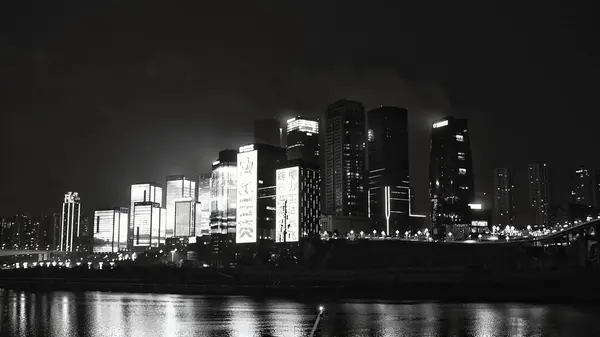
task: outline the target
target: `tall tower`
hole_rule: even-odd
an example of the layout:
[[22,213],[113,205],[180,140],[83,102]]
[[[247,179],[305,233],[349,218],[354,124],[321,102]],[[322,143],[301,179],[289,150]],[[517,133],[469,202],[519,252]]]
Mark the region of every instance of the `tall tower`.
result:
[[210,181],[210,214],[209,219],[211,235],[224,235],[229,234],[231,238],[235,235],[236,223],[236,214],[237,208],[236,204],[237,196],[237,150],[228,149],[219,152],[219,156],[217,160],[212,163],[212,171]]
[[129,220],[128,247],[133,247],[134,230],[135,210],[134,205],[138,202],[146,202],[157,203],[159,208],[164,205],[163,200],[163,192],[162,187],[152,181],[147,183],[140,183],[131,185],[130,204],[129,213],[130,211]]
[[361,103],[343,99],[328,106],[326,118],[324,156],[324,162],[321,169],[324,188],[324,209],[322,214],[331,215],[367,217],[366,161],[366,130],[365,109]]
[[368,130],[367,134],[368,146],[368,158],[369,174],[368,179],[369,215],[378,233],[384,231],[389,235],[397,230],[403,234],[409,227],[410,205],[409,158],[408,153],[408,110],[401,108],[383,106],[369,111],[367,115]]
[[500,226],[513,225],[515,222],[514,216],[513,189],[514,187],[512,174],[508,168],[496,168],[494,171],[494,224]]
[[544,163],[536,163],[528,165],[529,193],[529,202],[532,218],[535,224],[542,225],[548,224],[549,220],[549,209],[551,205],[551,184],[548,165]]
[[108,253],[106,252],[115,253],[127,249],[127,240],[129,216],[129,212],[128,208],[118,207],[117,208],[105,210],[97,210],[94,212],[93,229],[93,252]]
[[319,118],[312,118],[296,117],[288,120],[287,123],[287,149],[286,153],[288,161],[299,160],[315,165],[319,165]]
[[60,239],[59,248],[60,251],[70,252],[74,251],[75,238],[80,236],[81,203],[77,192],[67,192],[65,195],[62,207]]
[[434,238],[441,239],[446,237],[446,227],[460,231],[462,227],[468,228],[471,222],[469,204],[474,196],[474,183],[470,142],[467,124],[467,120],[451,117],[447,117],[433,124],[432,131],[430,162],[430,189],[432,232]]
[[[196,182],[183,175],[167,176],[166,187],[166,208],[167,212],[166,233],[166,238],[177,236],[187,236],[191,235],[190,230],[190,222],[191,212],[195,211],[196,191]],[[177,224],[176,219],[183,219]],[[181,214],[175,213],[179,210]]]
[[210,187],[211,173],[206,173],[204,174],[199,174],[198,179],[197,205],[198,207],[196,211],[195,218],[195,224],[196,236],[206,235],[210,235]]
[[587,206],[594,206],[594,186],[593,171],[590,169],[581,167],[571,170],[571,195],[570,202],[574,204],[582,205]]

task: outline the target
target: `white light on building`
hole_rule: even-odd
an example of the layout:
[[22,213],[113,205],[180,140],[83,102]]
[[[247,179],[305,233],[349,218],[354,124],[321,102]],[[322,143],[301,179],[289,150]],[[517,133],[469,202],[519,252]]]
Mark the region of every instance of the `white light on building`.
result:
[[128,222],[129,210],[126,208],[116,208],[118,209],[106,210],[97,210],[94,212],[93,233],[93,252],[114,253],[127,249]]
[[175,226],[176,222],[175,203],[183,199],[187,200],[191,198],[192,202],[196,200],[196,182],[189,180],[186,176],[179,176],[171,176],[167,177],[166,190],[166,208],[167,212],[166,217],[167,217],[166,228],[166,237],[181,236],[189,231],[187,231],[180,227],[179,232]]
[[157,247],[162,243],[164,243],[165,235],[165,226],[164,226],[166,215],[165,209],[160,207],[158,203],[146,202],[139,202],[134,204],[134,221],[133,225],[134,229],[133,244],[134,247]]
[[61,222],[60,242],[59,247],[60,251],[70,252],[74,251],[74,238],[80,236],[80,226],[81,208],[80,199],[77,192],[69,192],[65,195],[62,209]]
[[275,225],[276,242],[299,242],[299,216],[300,204],[299,167],[291,167],[276,170],[276,227]]
[[256,235],[257,231],[257,222],[258,178],[257,176],[258,172],[257,168],[258,162],[258,151],[255,150],[247,152],[242,151],[244,147],[240,147],[240,151],[237,155],[237,215],[236,238],[236,243],[255,243],[257,239]]
[[433,128],[438,128],[446,126],[449,124],[448,120],[443,120],[445,121],[441,121],[433,124]]

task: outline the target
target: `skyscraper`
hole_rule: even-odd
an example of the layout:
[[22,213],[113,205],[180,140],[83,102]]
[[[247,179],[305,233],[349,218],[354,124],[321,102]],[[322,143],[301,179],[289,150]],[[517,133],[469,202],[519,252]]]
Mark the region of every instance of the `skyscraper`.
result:
[[551,205],[551,184],[548,166],[544,163],[536,163],[528,165],[529,193],[529,204],[531,213],[531,217],[534,224],[545,225],[549,223],[549,209]]
[[361,103],[343,99],[328,106],[325,124],[325,142],[323,150],[324,155],[321,175],[324,191],[323,213],[327,215],[356,216],[367,217],[366,161],[366,144],[365,109]]
[[514,225],[515,221],[514,216],[513,189],[513,178],[509,168],[496,168],[494,171],[494,225],[501,226]]
[[410,205],[409,159],[408,152],[408,111],[402,108],[382,106],[368,112],[367,117],[368,130],[367,134],[368,146],[368,164],[369,170],[368,183],[369,215],[377,232],[385,231],[388,235],[397,231],[404,233],[409,227]]
[[254,143],[261,143],[270,145],[275,146],[281,146],[281,136],[280,124],[278,120],[274,119],[259,119],[254,121],[253,135],[254,137]]
[[217,160],[213,162],[210,183],[210,231],[211,235],[222,235],[229,234],[233,237],[235,234],[237,205],[236,207],[237,193],[237,150],[229,149],[218,152],[219,156]]
[[196,215],[195,221],[196,235],[210,235],[210,182],[211,174],[200,174],[198,178],[197,206]]
[[156,247],[165,242],[165,228],[166,210],[165,208],[161,208],[159,204],[154,202],[136,202],[134,205],[134,220],[133,227],[134,225],[133,247],[140,247],[144,249]]
[[432,131],[430,165],[430,189],[432,232],[434,238],[441,239],[446,238],[446,230],[448,227],[451,231],[466,233],[471,221],[469,204],[474,196],[474,183],[470,142],[467,124],[467,120],[450,117],[446,117],[432,125]]
[[60,239],[59,250],[61,251],[70,252],[75,251],[75,238],[80,237],[80,229],[81,207],[80,198],[77,192],[67,192],[65,195],[62,207]]
[[319,118],[312,118],[296,117],[288,120],[287,123],[287,147],[286,156],[289,161],[296,160],[300,160],[315,165],[319,165]]
[[134,207],[136,202],[148,202],[157,203],[159,207],[163,207],[163,192],[162,187],[152,181],[147,183],[140,183],[131,185],[131,192],[130,197],[131,201],[129,210],[130,212],[129,221],[128,246],[133,247],[134,228],[134,224],[135,216]]
[[93,229],[93,253],[115,253],[127,249],[127,240],[129,217],[129,210],[126,208],[119,207],[109,210],[97,210],[94,212]]
[[286,160],[286,152],[284,148],[263,144],[249,144],[240,147],[237,156],[237,212],[236,243],[256,243],[260,240],[275,240],[276,174],[276,169]]
[[593,172],[591,169],[580,167],[571,170],[570,178],[571,184],[571,194],[570,203],[579,205],[590,206],[594,206],[594,179]]
[[[196,182],[183,175],[167,176],[166,187],[166,208],[167,212],[166,233],[166,237],[169,238],[174,236],[181,237],[190,235],[189,224],[184,221],[177,226],[176,219],[184,219],[190,208],[195,212],[196,190]],[[178,210],[183,213],[178,216],[176,213],[176,203],[181,201],[185,201],[188,205],[188,206],[181,204]]]

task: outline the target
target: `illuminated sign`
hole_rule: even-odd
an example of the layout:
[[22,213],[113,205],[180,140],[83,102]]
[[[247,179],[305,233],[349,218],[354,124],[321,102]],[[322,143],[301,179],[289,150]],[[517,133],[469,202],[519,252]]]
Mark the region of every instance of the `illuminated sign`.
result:
[[299,130],[299,131],[314,134],[319,134],[319,122],[316,120],[312,120],[300,118],[293,118],[287,121],[287,131],[288,133],[292,131]]
[[472,221],[471,224],[471,226],[476,227],[486,227],[488,226],[488,222],[486,221]]
[[254,150],[254,145],[252,144],[248,144],[250,145],[241,146],[239,149],[239,151],[240,153],[252,151]]
[[443,120],[445,121],[441,121],[433,124],[433,128],[438,128],[446,126],[449,124],[448,120]]
[[255,150],[248,152],[243,152],[241,147],[237,157],[237,215],[236,238],[236,243],[252,243],[256,242],[257,224],[257,203],[258,181],[257,176],[258,152]]
[[290,167],[292,168],[277,169],[276,174],[276,242],[299,242],[299,167]]
[[482,209],[482,204],[468,204],[468,205],[470,208],[471,209],[479,210]]

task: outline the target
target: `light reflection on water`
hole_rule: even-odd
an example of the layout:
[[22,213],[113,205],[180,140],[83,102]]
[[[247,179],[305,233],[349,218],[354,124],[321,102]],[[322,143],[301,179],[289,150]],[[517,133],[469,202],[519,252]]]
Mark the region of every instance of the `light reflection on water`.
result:
[[[261,299],[238,296],[217,297],[207,296],[86,292],[63,292],[35,293],[0,290],[0,336],[44,336],[61,337],[80,336],[103,337],[130,336],[134,337],[175,336],[245,337],[260,336],[306,336],[314,321],[319,303],[311,300],[299,301],[279,299]],[[328,313],[321,325],[321,336],[498,336],[600,336],[600,326],[596,323],[600,314],[600,308],[557,305],[501,304],[484,304],[394,303],[395,302],[346,300],[332,303],[325,303]]]

